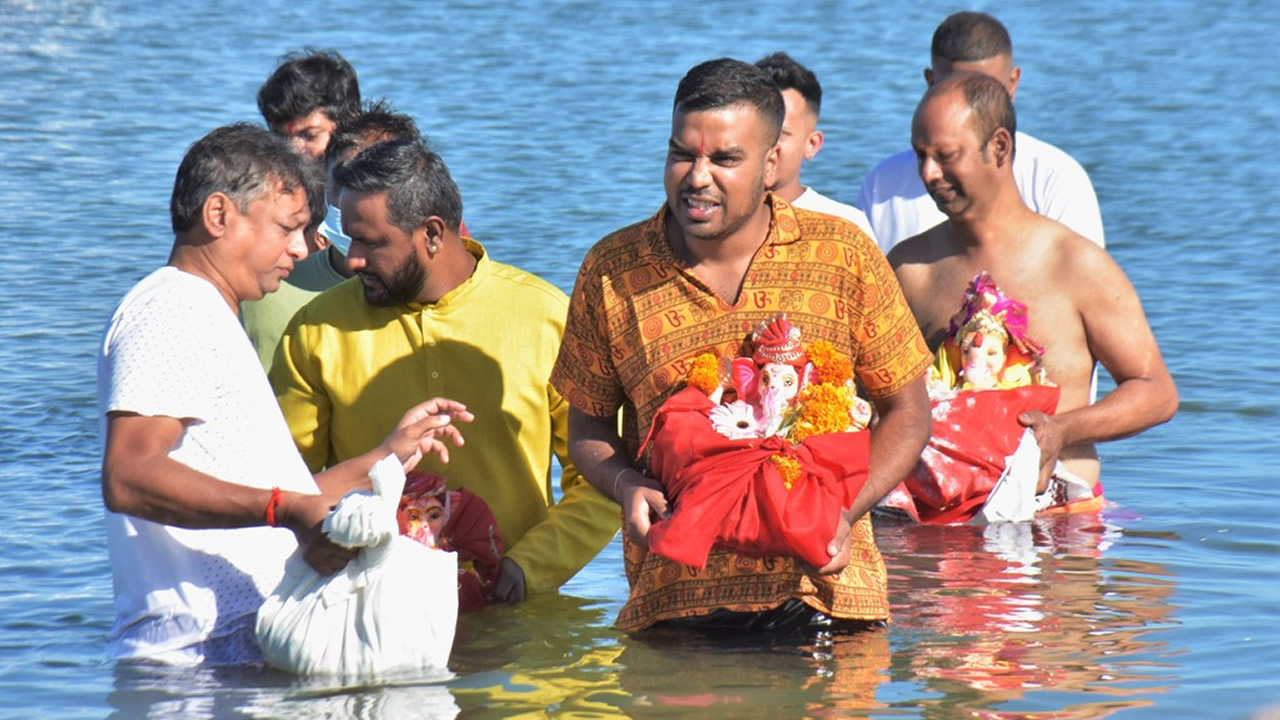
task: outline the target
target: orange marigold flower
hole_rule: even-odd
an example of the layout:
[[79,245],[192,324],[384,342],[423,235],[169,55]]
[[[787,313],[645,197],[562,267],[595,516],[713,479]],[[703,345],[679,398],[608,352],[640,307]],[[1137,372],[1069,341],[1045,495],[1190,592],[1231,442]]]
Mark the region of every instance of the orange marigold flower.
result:
[[853,391],[846,385],[835,385],[827,383],[818,383],[809,385],[802,389],[798,397],[800,406],[796,422],[791,431],[792,441],[801,442],[811,436],[845,431],[850,424],[849,411],[854,399]]
[[791,490],[800,477],[802,472],[800,464],[796,459],[778,455],[773,455],[769,458],[777,467],[780,476],[786,489]]
[[820,340],[809,344],[805,350],[814,367],[814,375],[813,382],[818,383],[828,383],[834,385],[842,385],[847,381],[852,379],[853,374],[851,361],[836,349],[830,342]]
[[715,391],[721,384],[718,359],[713,353],[703,353],[693,358],[686,380],[687,384],[709,395]]

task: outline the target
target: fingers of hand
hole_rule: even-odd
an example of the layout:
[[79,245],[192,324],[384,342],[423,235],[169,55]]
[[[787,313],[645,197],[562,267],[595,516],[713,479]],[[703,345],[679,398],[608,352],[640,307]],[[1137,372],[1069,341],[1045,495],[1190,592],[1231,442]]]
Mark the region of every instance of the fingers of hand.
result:
[[848,565],[849,556],[847,552],[844,552],[834,557],[831,562],[816,571],[818,575],[835,574],[840,572]]
[[848,563],[851,553],[851,536],[850,527],[842,519],[836,536],[828,547],[828,552],[831,557],[831,561],[822,567],[815,570],[816,574],[829,574],[841,572]]
[[650,491],[646,493],[646,500],[651,512],[651,515],[660,518],[667,518],[670,513],[668,503],[664,495],[659,492]]
[[443,397],[437,397],[429,399],[422,405],[427,408],[430,413],[445,413],[452,414],[466,411],[466,406],[459,402]]
[[501,562],[499,578],[495,590],[495,596],[503,602],[512,603],[522,602],[525,597],[525,583],[523,570],[514,560],[504,557]]
[[834,558],[849,548],[851,541],[851,531],[852,525],[845,516],[845,513],[841,513],[837,525],[836,532],[828,546],[827,551],[830,556]]
[[629,511],[626,524],[626,529],[631,540],[641,547],[647,549],[647,534],[650,527],[649,508],[647,504],[640,504]]
[[442,462],[448,463],[449,458],[449,454],[447,446],[437,439],[430,437],[419,438],[417,447],[422,455],[434,454],[438,456]]
[[355,557],[357,551],[335,545],[322,536],[319,536],[309,545],[304,553],[304,560],[318,572],[326,576],[331,575],[343,569],[351,559]]
[[470,422],[474,419],[474,415],[468,411],[465,404],[445,398],[436,397],[428,400],[411,409],[405,419],[410,421],[410,415],[416,420],[424,416],[441,415],[450,417],[455,421]]
[[435,437],[442,438],[447,437],[457,446],[461,446],[465,444],[465,440],[460,431],[452,424],[442,428],[434,434]]
[[412,436],[433,435],[442,431],[441,429],[451,424],[451,418],[449,415],[437,414],[432,414],[424,417],[408,425],[406,429]]

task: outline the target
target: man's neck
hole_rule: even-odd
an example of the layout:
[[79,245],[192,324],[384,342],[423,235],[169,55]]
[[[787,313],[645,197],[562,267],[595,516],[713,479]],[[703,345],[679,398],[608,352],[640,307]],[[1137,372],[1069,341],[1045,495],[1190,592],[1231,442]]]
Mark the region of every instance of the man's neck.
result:
[[798,176],[789,182],[776,184],[773,190],[774,194],[789,203],[794,203],[799,197],[803,195],[807,188],[800,181]]
[[772,216],[772,208],[768,203],[762,202],[757,212],[730,236],[719,238],[701,238],[687,236],[672,217],[668,216],[667,223],[668,240],[672,250],[712,292],[729,304],[736,304],[741,291],[742,286],[755,254],[768,239]]
[[956,240],[971,251],[997,249],[1009,243],[1018,241],[1018,229],[1028,214],[1035,215],[1025,204],[1014,185],[1010,184],[983,206],[971,208],[963,215],[951,218],[952,231]]
[[445,239],[437,256],[432,264],[422,291],[416,300],[425,304],[436,303],[447,294],[462,284],[473,275],[478,264],[478,258],[471,253],[460,237],[453,236]]
[[168,260],[168,265],[205,280],[213,285],[234,313],[239,317],[241,300],[231,288],[231,284],[208,255],[203,250],[208,244],[193,244],[189,242],[177,241]]

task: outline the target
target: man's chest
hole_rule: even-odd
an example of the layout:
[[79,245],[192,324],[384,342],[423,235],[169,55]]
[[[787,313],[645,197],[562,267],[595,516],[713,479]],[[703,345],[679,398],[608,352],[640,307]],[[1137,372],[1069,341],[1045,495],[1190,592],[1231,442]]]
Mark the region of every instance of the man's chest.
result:
[[612,361],[627,395],[641,412],[656,405],[687,376],[691,361],[702,353],[711,353],[719,358],[730,359],[750,352],[749,336],[762,323],[783,312],[802,333],[805,341],[827,340],[850,357],[854,356],[851,288],[845,281],[833,281],[833,268],[817,265],[808,269],[787,269],[768,264],[751,270],[735,303],[729,304],[695,278],[676,272],[645,286],[633,285],[609,307],[608,320]]

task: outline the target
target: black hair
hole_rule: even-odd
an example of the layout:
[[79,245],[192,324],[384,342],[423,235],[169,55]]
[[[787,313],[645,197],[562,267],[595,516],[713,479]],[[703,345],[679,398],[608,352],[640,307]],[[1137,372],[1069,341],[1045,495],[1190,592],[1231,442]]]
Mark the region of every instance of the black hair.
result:
[[336,51],[307,48],[282,55],[278,65],[259,90],[257,96],[258,107],[269,128],[280,133],[288,122],[307,116],[317,109],[323,111],[334,123],[340,123],[360,109],[360,94],[357,76],[351,64]]
[[350,160],[338,164],[334,170],[334,179],[343,189],[364,193],[386,193],[389,221],[401,230],[412,232],[431,216],[439,216],[450,230],[457,231],[462,217],[462,202],[459,191],[441,157],[427,147],[423,139],[415,137],[379,142],[366,148]]
[[956,13],[946,18],[935,31],[931,45],[931,56],[934,61],[942,60],[950,63],[979,61],[1002,55],[1012,57],[1012,43],[1007,29],[995,18],[985,13],[966,11]]
[[757,61],[755,65],[764,70],[771,76],[780,91],[795,90],[804,98],[809,109],[817,116],[821,110],[822,88],[815,74],[784,52],[775,52]]
[[419,138],[420,133],[415,122],[410,116],[395,112],[387,101],[380,99],[369,103],[359,112],[338,125],[331,135],[324,156],[324,165],[328,173],[347,154],[354,150],[359,150],[375,142],[394,139]]
[[248,212],[249,205],[265,192],[277,189],[290,194],[300,189],[307,194],[308,204],[315,213],[315,202],[323,203],[322,181],[318,167],[291,147],[286,140],[259,127],[246,123],[238,123],[215,129],[189,147],[177,171],[170,204],[172,229],[176,234],[188,231],[200,224],[205,201],[214,192],[224,192],[241,212]]
[[677,112],[691,112],[717,110],[741,104],[747,104],[755,108],[770,130],[770,143],[777,143],[785,116],[785,107],[781,93],[772,78],[762,68],[731,58],[721,58],[704,62],[689,70],[679,83],[672,108]]

